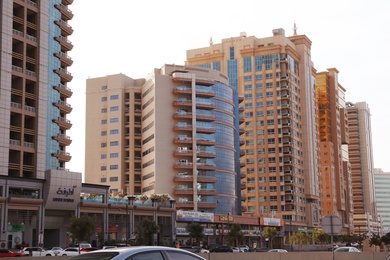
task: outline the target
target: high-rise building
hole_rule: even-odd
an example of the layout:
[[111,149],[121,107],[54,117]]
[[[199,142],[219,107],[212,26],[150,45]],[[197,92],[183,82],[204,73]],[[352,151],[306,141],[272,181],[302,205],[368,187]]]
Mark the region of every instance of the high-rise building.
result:
[[240,194],[236,191],[240,189],[240,176],[238,116],[238,96],[234,89],[230,86],[226,76],[219,72],[209,69],[185,66],[166,65],[159,69],[155,69],[147,78],[135,80],[122,74],[90,79],[87,80],[86,125],[86,155],[85,176],[86,182],[110,185],[111,193],[138,194],[170,194],[176,201],[176,208],[181,209],[227,214],[237,214],[240,209]]
[[352,198],[351,175],[350,165],[348,159],[348,124],[346,110],[345,94],[346,90],[338,83],[338,69],[332,68],[325,71],[316,73],[316,84],[319,128],[320,148],[321,182],[321,202],[323,215],[337,215],[342,222],[343,228],[341,232],[345,234],[350,234],[353,229],[353,214]]
[[2,0],[0,4],[1,19],[0,24],[0,112],[0,200],[2,211],[0,219],[0,242],[10,249],[21,245],[22,241],[34,245],[42,244],[45,238],[48,246],[51,242],[65,245],[66,231],[63,226],[76,211],[80,200],[81,182],[81,173],[71,172],[65,167],[71,156],[66,150],[72,141],[67,134],[72,124],[67,118],[72,109],[68,101],[72,94],[68,84],[73,79],[67,68],[72,65],[72,59],[67,55],[74,45],[67,38],[74,32],[68,22],[74,17],[68,7],[74,0],[41,1],[37,0]]
[[347,102],[348,123],[349,133],[349,143],[348,147],[349,157],[349,161],[351,165],[353,204],[354,233],[361,233],[365,232],[369,234],[378,232],[380,228],[380,224],[377,216],[376,207],[374,177],[373,172],[374,168],[372,140],[371,133],[371,116],[369,107],[366,102],[359,102],[355,103]]
[[187,57],[186,64],[196,66],[210,68],[228,74],[230,84],[244,97],[244,111],[245,119],[242,126],[245,127],[245,150],[246,168],[245,191],[247,199],[244,203],[248,210],[248,214],[282,218],[287,222],[285,229],[288,233],[302,227],[307,228],[318,227],[320,222],[320,206],[319,150],[317,120],[317,108],[315,94],[315,71],[310,55],[311,41],[304,35],[297,35],[294,29],[294,36],[286,37],[283,29],[275,29],[272,37],[258,38],[253,36],[247,37],[245,32],[238,37],[223,39],[221,43],[215,44],[210,40],[210,46],[187,51]]
[[374,168],[374,172],[375,190],[376,205],[377,209],[377,213],[380,217],[382,221],[383,227],[383,234],[386,234],[390,232],[390,193],[388,192],[390,185],[390,172],[385,172],[381,169]]

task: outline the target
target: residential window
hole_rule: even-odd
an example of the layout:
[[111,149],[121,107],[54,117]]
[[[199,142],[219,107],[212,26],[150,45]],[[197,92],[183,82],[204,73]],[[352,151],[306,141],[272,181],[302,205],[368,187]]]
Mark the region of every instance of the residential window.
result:
[[261,186],[260,188],[259,186],[259,192],[266,192],[266,187],[265,186]]
[[244,76],[244,82],[248,82],[252,81],[252,76]]
[[276,192],[277,191],[277,187],[275,186],[269,186],[270,192]]
[[252,140],[246,140],[246,145],[251,146],[249,145],[254,145],[254,141]]
[[251,103],[245,103],[245,108],[252,108],[253,106],[253,104]]
[[110,158],[118,158],[119,156],[119,154],[117,153],[110,153]]
[[272,79],[273,75],[272,77],[272,73],[267,73],[266,75],[266,79]]
[[101,100],[103,102],[107,101],[107,97],[102,97]]
[[246,163],[247,165],[254,164],[254,159],[252,158],[248,158],[246,161]]
[[119,122],[119,118],[110,118],[110,123],[115,123]]
[[264,117],[264,111],[257,111],[256,113],[257,117]]
[[106,159],[107,158],[106,154],[101,154],[101,159]]
[[107,135],[107,131],[101,131],[101,136],[106,136]]
[[258,179],[259,183],[265,183],[266,181],[266,177],[259,177]]
[[263,148],[259,148],[261,149],[258,149],[257,153],[260,154],[265,154],[265,149]]
[[215,61],[217,62],[213,62],[213,69],[219,71],[221,71],[221,67],[220,63],[221,65],[220,61]]
[[253,136],[253,130],[249,130],[251,131],[246,131],[246,136]]
[[257,71],[261,71],[262,69],[263,60],[263,56],[256,56],[255,59],[255,70]]
[[269,178],[269,182],[276,182],[276,177],[274,176],[270,176]]
[[260,99],[263,98],[263,93],[256,93],[256,99]]
[[118,177],[110,177],[110,182],[117,182],[118,181]]
[[107,146],[107,144],[105,143],[101,143],[101,146],[102,148]]
[[267,116],[273,116],[274,114],[274,110],[267,110]]
[[247,189],[248,193],[252,193],[255,192],[255,187],[248,187]]
[[112,135],[120,133],[119,132],[119,130],[117,129],[112,129],[114,130],[110,130],[110,134]]
[[264,143],[264,139],[257,139],[257,144],[259,145],[263,145]]
[[275,134],[275,129],[268,129],[267,131],[268,135],[272,135]]
[[256,108],[261,108],[265,105],[264,104],[263,102],[256,102]]
[[110,170],[114,170],[118,169],[118,165],[110,165]]
[[107,181],[106,178],[101,178],[101,183],[105,183]]
[[257,126],[264,126],[264,121],[263,120],[259,120],[258,122],[257,120]]
[[270,196],[270,201],[272,202],[277,201],[277,196]]
[[252,64],[251,57],[245,57],[244,60],[244,72],[251,72],[252,70]]
[[107,124],[107,120],[101,120],[101,124],[104,124],[102,125]]
[[278,211],[278,206],[276,205],[271,205],[270,208],[271,211]]
[[253,116],[253,112],[246,112],[245,115],[246,118],[252,118]]
[[258,158],[258,163],[260,164],[264,164],[265,162],[265,158]]
[[105,171],[106,170],[106,166],[101,166],[101,171]]
[[101,90],[106,90],[107,88],[107,86],[101,86]]
[[258,169],[258,173],[265,173],[265,167],[259,167]]
[[264,130],[263,129],[261,130],[257,130],[257,136],[261,136],[264,135]]
[[110,112],[117,111],[119,110],[119,107],[117,106],[112,106],[114,107],[110,107]]
[[252,94],[245,94],[244,96],[245,100],[251,100],[252,98]]
[[119,99],[119,95],[111,95],[110,98],[110,100],[114,100]]
[[249,178],[247,178],[247,183],[254,183],[255,182],[255,178],[253,177]]
[[266,198],[268,197],[265,196],[260,196],[259,199],[260,202],[266,202]]
[[276,163],[276,158],[274,157],[269,157],[268,160],[269,163]]
[[246,155],[253,155],[254,154],[254,150],[252,149],[247,149],[246,151]]
[[248,127],[253,126],[253,121],[247,121],[246,123],[245,121],[245,126]]
[[269,138],[268,140],[268,144],[275,144],[275,138]]
[[234,56],[234,47],[230,47],[230,60],[234,60],[235,59]]
[[266,82],[266,87],[267,89],[272,88],[273,88],[273,83],[272,82],[268,82],[267,84]]
[[107,111],[107,109],[106,108],[102,108],[101,111],[101,113],[106,113]]
[[275,93],[271,92],[266,92],[266,97],[268,98],[273,97],[273,94]]
[[255,75],[255,80],[262,80],[262,75]]
[[252,90],[252,85],[245,85],[244,88],[245,92],[246,91]]
[[268,171],[271,173],[272,172],[276,172],[276,167],[269,167]]
[[263,84],[261,82],[260,84],[256,84],[256,90],[261,90],[263,88]]
[[267,101],[266,104],[267,107],[272,107],[274,104],[274,102],[272,101]]
[[111,141],[110,144],[110,146],[118,146],[119,144],[119,142],[117,141]]
[[268,148],[268,154],[273,154],[277,151],[276,150],[275,148]]
[[248,196],[248,202],[255,202],[256,201],[254,196],[250,196],[249,198]]

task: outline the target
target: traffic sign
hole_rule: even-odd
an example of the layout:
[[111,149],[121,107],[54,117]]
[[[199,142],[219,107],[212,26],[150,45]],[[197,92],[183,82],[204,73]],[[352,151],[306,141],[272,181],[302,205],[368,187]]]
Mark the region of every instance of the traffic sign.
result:
[[321,222],[321,226],[323,230],[326,234],[331,235],[340,233],[342,228],[342,224],[340,219],[338,216],[332,215],[328,215],[324,217]]

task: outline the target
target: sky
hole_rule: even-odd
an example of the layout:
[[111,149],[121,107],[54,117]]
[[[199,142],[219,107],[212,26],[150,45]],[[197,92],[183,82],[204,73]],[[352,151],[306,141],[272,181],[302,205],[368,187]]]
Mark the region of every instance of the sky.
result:
[[74,109],[68,118],[74,123],[68,134],[73,141],[67,151],[71,153],[73,159],[66,165],[69,170],[84,173],[85,123],[85,92],[87,79],[121,73],[133,78],[144,78],[155,68],[160,68],[165,64],[183,65],[186,58],[186,50],[209,46],[210,37],[216,45],[223,39],[239,36],[241,32],[246,32],[247,36],[270,37],[273,29],[284,28],[287,37],[293,34],[294,21],[298,29],[298,35],[304,34],[312,41],[311,56],[317,71],[324,71],[328,68],[337,68],[339,72],[339,82],[346,90],[346,100],[354,103],[363,101],[368,103],[371,113],[374,162],[374,167],[390,172],[389,140],[390,118],[386,104],[389,99],[389,70],[390,52],[388,48],[390,40],[390,1],[386,0],[330,0],[326,1],[296,0],[261,1],[257,0],[199,0],[193,1],[165,0],[144,0],[140,1],[126,0],[75,0],[69,8],[75,16],[69,23],[75,31],[68,39],[75,45],[69,54],[75,63],[67,70],[73,75],[73,80],[67,85],[73,90],[73,96],[68,101]]

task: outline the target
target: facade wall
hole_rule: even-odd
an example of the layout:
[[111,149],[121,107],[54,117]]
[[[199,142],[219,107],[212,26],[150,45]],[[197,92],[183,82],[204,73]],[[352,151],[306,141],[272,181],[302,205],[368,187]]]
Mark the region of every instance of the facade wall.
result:
[[389,172],[384,172],[380,169],[374,169],[375,192],[375,196],[376,202],[377,212],[381,219],[383,223],[383,234],[387,234],[390,230],[390,195],[388,192],[388,188],[390,184],[390,176]]
[[298,36],[286,37],[283,29],[275,29],[273,37],[264,38],[248,37],[243,33],[238,37],[224,38],[220,44],[211,43],[209,47],[187,50],[187,64],[201,67],[212,68],[228,75],[230,84],[237,89],[239,94],[244,97],[243,106],[244,120],[240,123],[245,135],[242,148],[246,151],[244,159],[246,166],[243,170],[247,177],[242,182],[247,200],[243,204],[249,214],[280,217],[286,220],[292,220],[294,226],[305,226],[314,227],[319,225],[319,216],[320,212],[319,195],[318,135],[316,124],[315,87],[314,71],[310,56],[311,41],[305,36]]
[[[166,65],[160,69],[156,69],[145,79],[134,80],[122,74],[87,80],[86,169],[86,182],[110,185],[111,193],[133,194],[169,194],[176,199],[178,208],[201,210],[209,212],[235,212],[239,210],[237,206],[240,196],[235,190],[240,176],[237,170],[239,152],[238,146],[238,101],[234,89],[229,86],[225,75],[208,69],[170,65]],[[116,129],[120,129],[113,136],[111,132]]]

